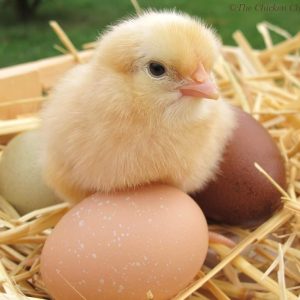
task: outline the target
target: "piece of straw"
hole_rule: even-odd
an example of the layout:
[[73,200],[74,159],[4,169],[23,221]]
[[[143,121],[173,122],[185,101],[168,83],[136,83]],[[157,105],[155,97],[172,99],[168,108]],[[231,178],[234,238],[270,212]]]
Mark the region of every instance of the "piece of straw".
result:
[[[263,280],[261,279],[263,274],[263,273],[249,263],[243,257],[239,256],[237,256],[232,262],[238,269],[242,271],[251,278],[267,289],[273,293],[277,296],[280,296],[282,293],[280,289],[280,286],[274,281],[271,278],[267,277]],[[219,254],[220,254],[223,259],[227,257],[230,253],[230,249],[223,245],[217,245],[215,244],[211,247]],[[297,300],[297,297],[289,291],[285,290],[285,292],[288,296],[290,300]]]
[[131,2],[135,10],[137,15],[141,15],[142,14],[142,10],[138,2],[138,0],[131,0]]
[[78,54],[78,53],[75,47],[71,41],[61,27],[56,21],[50,21],[49,24],[57,35],[58,37],[64,45],[74,57],[75,61],[79,63],[82,63],[82,61]]

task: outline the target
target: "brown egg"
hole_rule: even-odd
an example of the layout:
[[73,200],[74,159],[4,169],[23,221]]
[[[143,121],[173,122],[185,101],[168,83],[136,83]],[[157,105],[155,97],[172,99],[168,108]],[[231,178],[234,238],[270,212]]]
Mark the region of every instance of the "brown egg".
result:
[[194,201],[186,194],[175,188],[162,185],[152,185],[133,191],[117,193],[111,195],[95,194],[78,204],[62,218],[45,244],[41,259],[41,271],[44,282],[51,295],[57,300],[94,300],[98,299],[109,300],[146,300],[150,290],[156,300],[170,299],[190,283],[201,267],[207,252],[208,244],[208,231],[206,221],[202,212]]
[[285,169],[282,157],[275,143],[265,128],[260,124],[250,115],[235,107],[237,122],[237,126],[225,150],[222,162],[216,179],[209,183],[207,187],[202,191],[197,193],[193,193],[192,196],[201,207],[206,217],[214,221],[235,225],[241,225],[250,226],[259,224],[269,217],[281,205],[280,194],[263,174],[262,174],[255,168],[254,163],[257,162],[277,183],[283,187],[286,185],[285,176]]

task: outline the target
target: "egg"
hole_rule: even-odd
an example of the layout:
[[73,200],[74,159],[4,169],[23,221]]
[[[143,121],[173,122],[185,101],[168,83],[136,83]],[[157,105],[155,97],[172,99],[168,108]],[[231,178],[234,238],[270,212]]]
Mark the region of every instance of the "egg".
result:
[[46,186],[42,178],[42,173],[40,159],[40,130],[34,130],[18,135],[5,147],[0,164],[0,193],[7,201],[11,203],[20,214],[25,214],[33,210],[49,206],[60,202],[55,193]]
[[41,274],[46,287],[52,296],[57,300],[79,300],[83,299],[92,300],[98,299],[113,300],[147,300],[147,295],[153,295],[155,300],[170,299],[191,282],[201,267],[206,255],[208,246],[208,231],[206,221],[202,212],[195,202],[186,194],[175,188],[163,185],[151,185],[134,190],[108,194],[97,193],[84,200],[71,209],[60,221],[46,242],[41,255]]
[[284,163],[280,153],[274,141],[265,128],[250,115],[237,108],[234,108],[237,124],[232,136],[228,143],[224,153],[223,159],[220,164],[218,173],[215,179],[209,183],[203,191],[197,192],[191,195],[201,207],[206,217],[214,221],[234,225],[254,226],[259,224],[269,217],[277,209],[281,206],[280,194],[267,178],[255,168],[254,163],[257,162],[277,183],[283,187],[286,185]]

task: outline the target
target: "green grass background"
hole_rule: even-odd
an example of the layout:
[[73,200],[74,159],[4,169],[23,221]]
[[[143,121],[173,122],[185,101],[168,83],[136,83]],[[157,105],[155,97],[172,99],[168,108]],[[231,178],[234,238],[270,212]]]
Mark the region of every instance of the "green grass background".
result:
[[[39,8],[35,18],[26,23],[18,21],[10,5],[3,5],[3,0],[0,0],[0,67],[21,63],[59,54],[52,46],[59,41],[48,25],[48,21],[53,19],[58,21],[79,49],[83,43],[93,41],[107,25],[113,23],[119,18],[135,13],[129,0],[45,0]],[[263,1],[264,3],[290,6],[290,4],[299,5],[295,11],[257,12],[254,8],[256,4],[261,3],[261,0],[242,1],[228,0],[141,0],[139,2],[142,8],[175,8],[200,17],[217,29],[225,44],[234,45],[232,33],[239,28],[246,36],[254,47],[259,48],[263,46],[263,41],[256,28],[256,23],[266,20],[287,30],[293,35],[300,30],[300,0],[271,0]],[[233,11],[231,6],[240,4],[245,3],[253,9],[250,11]]]

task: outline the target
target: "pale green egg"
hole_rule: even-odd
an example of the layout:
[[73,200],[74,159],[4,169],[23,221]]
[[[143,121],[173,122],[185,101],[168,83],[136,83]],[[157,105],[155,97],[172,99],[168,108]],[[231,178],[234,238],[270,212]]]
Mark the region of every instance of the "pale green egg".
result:
[[31,211],[49,206],[61,202],[51,189],[47,187],[43,180],[42,175],[40,156],[41,152],[41,145],[40,130],[34,130],[19,135],[12,139],[4,150],[0,164],[0,194],[15,207],[18,212],[23,215]]

